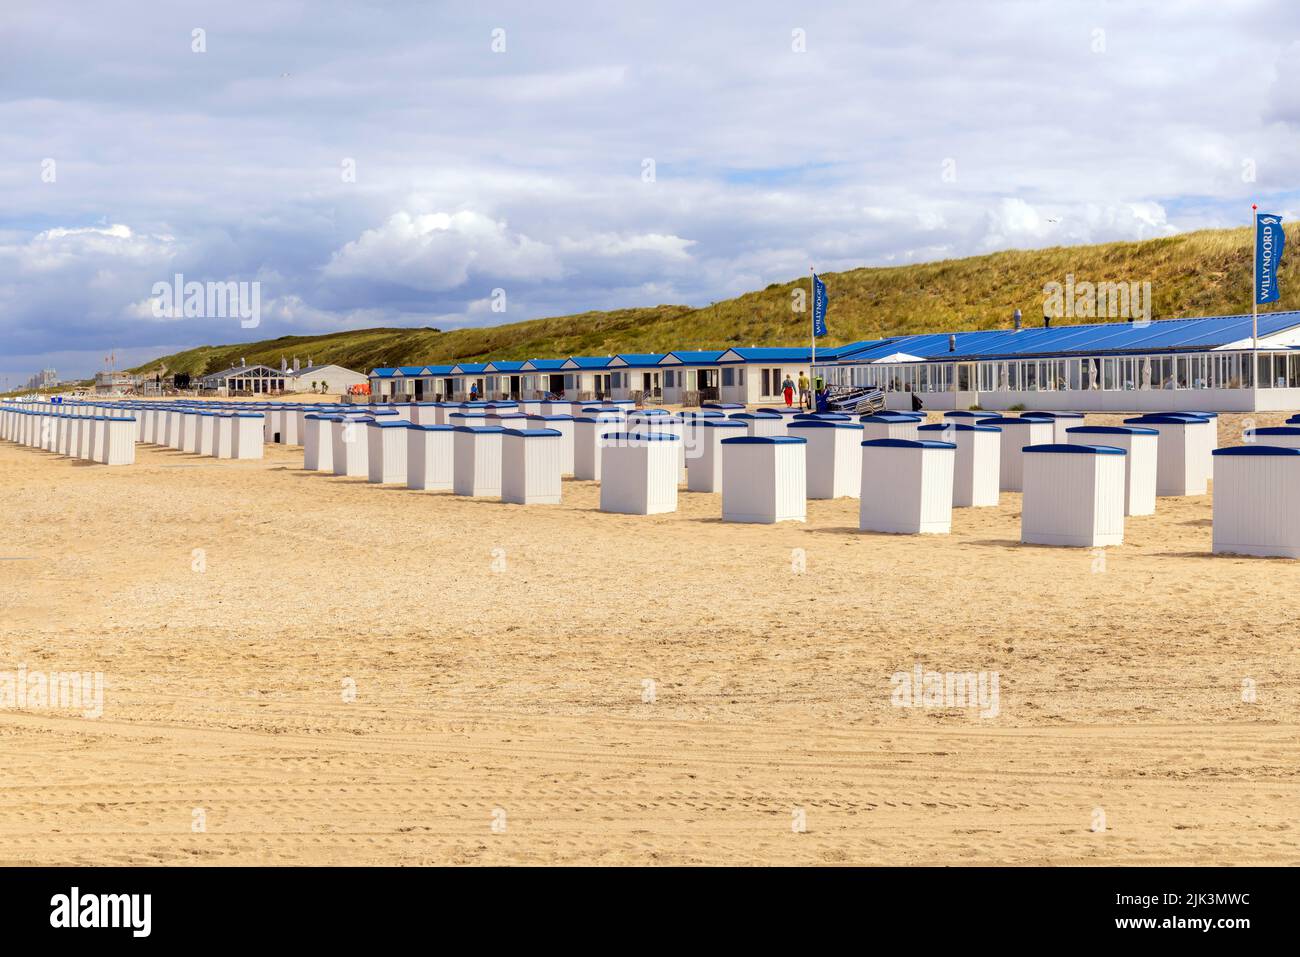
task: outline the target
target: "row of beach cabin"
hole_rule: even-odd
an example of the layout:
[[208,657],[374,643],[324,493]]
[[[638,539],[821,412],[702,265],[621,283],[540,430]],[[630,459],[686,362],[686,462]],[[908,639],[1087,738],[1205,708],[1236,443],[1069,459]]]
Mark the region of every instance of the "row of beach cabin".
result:
[[135,448],[138,443],[170,447],[178,451],[228,459],[259,459],[263,456],[264,426],[267,416],[245,404],[196,403],[172,404],[142,402],[25,402],[0,406],[0,438],[65,456],[108,465],[130,465],[135,463]]
[[782,383],[805,374],[835,390],[881,389],[890,410],[910,410],[917,400],[928,410],[1040,408],[1062,411],[1275,411],[1300,407],[1300,312],[1261,313],[1255,337],[1251,315],[1061,325],[1045,320],[1043,327],[892,336],[831,347],[805,348],[734,348],[417,366],[382,367],[370,372],[371,393],[377,401],[517,400],[556,397],[586,403],[628,399],[696,407],[712,401],[754,406],[783,404]]
[[110,465],[132,464],[138,442],[221,459],[262,458],[264,443],[302,445],[306,470],[525,505],[559,504],[565,477],[600,482],[600,508],[610,512],[648,514],[676,511],[679,490],[720,494],[723,521],[761,523],[805,520],[808,499],[858,498],[861,530],[905,534],[948,534],[953,508],[997,506],[1003,491],[1022,492],[1021,539],[1032,544],[1098,547],[1122,543],[1126,516],[1153,515],[1159,497],[1202,495],[1215,480],[1213,551],[1300,558],[1300,415],[1280,427],[1247,430],[1242,446],[1218,448],[1217,414],[1208,412],[1148,414],[1127,418],[1121,426],[1087,425],[1082,413],[1038,411],[1015,416],[957,410],[928,425],[922,413],[890,412],[859,416],[721,405],[673,414],[661,409],[636,409],[631,401],[592,405],[560,401],[411,403],[364,409],[335,405],[187,403],[22,403],[0,407],[0,439],[62,455]]
[[808,499],[858,498],[861,530],[908,534],[948,533],[953,508],[997,506],[1002,490],[1023,492],[1022,541],[1035,544],[1096,547],[1122,543],[1125,517],[1154,514],[1158,497],[1206,494],[1208,480],[1221,473],[1226,481],[1223,503],[1215,501],[1215,551],[1300,555],[1300,538],[1265,520],[1244,530],[1235,490],[1250,487],[1245,474],[1285,473],[1291,450],[1300,455],[1300,417],[1286,428],[1250,430],[1244,447],[1218,449],[1217,415],[1205,412],[1137,415],[1120,426],[1086,425],[1082,413],[1029,413],[1011,418],[982,412],[955,412],[928,426],[920,413],[884,413],[856,417],[838,413],[710,408],[676,414],[612,404],[574,409],[570,403],[423,403],[377,415],[360,411],[306,413],[302,429],[306,469],[520,504],[557,504],[565,477],[599,481],[601,510],[641,515],[676,511],[679,490],[720,493],[723,521],[762,523],[805,520]]

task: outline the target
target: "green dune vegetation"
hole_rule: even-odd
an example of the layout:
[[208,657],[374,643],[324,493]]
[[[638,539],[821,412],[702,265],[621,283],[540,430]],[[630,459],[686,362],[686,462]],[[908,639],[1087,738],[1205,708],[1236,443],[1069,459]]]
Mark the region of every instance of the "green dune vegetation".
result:
[[[1009,327],[1013,309],[1021,308],[1026,325],[1041,322],[1045,286],[1051,282],[1149,283],[1152,319],[1250,312],[1251,230],[1243,229],[1197,231],[1154,240],[1001,252],[981,256],[893,267],[869,267],[822,275],[828,287],[830,336],[818,342],[829,346],[901,334]],[[224,346],[204,346],[155,359],[130,371],[203,374],[229,367],[242,359],[277,367],[282,357],[337,364],[360,371],[385,366],[528,358],[807,343],[807,315],[793,310],[795,290],[809,288],[806,276],[701,308],[670,305],[614,310],[447,331],[424,328],[375,328],[312,336],[295,336]],[[1281,300],[1265,308],[1271,311],[1300,308],[1300,223],[1287,227],[1287,251],[1280,270]],[[1092,321],[1068,317],[1063,322]]]

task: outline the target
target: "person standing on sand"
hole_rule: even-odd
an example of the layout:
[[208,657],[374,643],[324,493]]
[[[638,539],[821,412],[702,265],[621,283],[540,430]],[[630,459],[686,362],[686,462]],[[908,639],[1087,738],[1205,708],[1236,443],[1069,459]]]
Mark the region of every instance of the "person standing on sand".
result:
[[798,381],[799,402],[801,408],[812,408],[812,402],[810,394],[810,382],[806,373],[801,371]]
[[795,383],[787,373],[782,385],[782,390],[787,408],[792,408],[795,388]]

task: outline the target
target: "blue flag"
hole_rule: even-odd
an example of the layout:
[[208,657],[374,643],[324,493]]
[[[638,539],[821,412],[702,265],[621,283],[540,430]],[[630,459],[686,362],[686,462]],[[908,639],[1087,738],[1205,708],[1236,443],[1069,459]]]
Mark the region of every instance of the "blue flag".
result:
[[814,273],[813,278],[814,295],[813,310],[813,331],[815,337],[824,337],[827,333],[826,319],[827,301],[826,286]]
[[1285,240],[1281,217],[1275,214],[1259,214],[1257,218],[1255,257],[1255,288],[1257,304],[1265,304],[1277,301],[1280,295],[1277,272],[1283,253]]

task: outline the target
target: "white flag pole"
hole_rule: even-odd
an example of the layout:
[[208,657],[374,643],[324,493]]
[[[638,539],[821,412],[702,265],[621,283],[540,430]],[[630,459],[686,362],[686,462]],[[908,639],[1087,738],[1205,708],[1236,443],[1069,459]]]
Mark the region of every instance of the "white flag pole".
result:
[[[1252,231],[1250,240],[1252,245],[1252,350],[1258,350],[1258,332],[1257,328],[1258,306],[1257,272],[1258,240],[1258,219],[1257,204],[1252,204]],[[1251,360],[1256,364],[1255,377],[1257,377],[1258,369],[1257,357],[1253,355]]]
[[809,412],[816,412],[815,387],[815,370],[816,350],[815,341],[816,337],[815,328],[816,295],[815,286],[816,281],[815,270],[810,266],[810,289],[811,297],[810,324],[810,352],[811,358],[808,376],[809,380],[810,400]]

